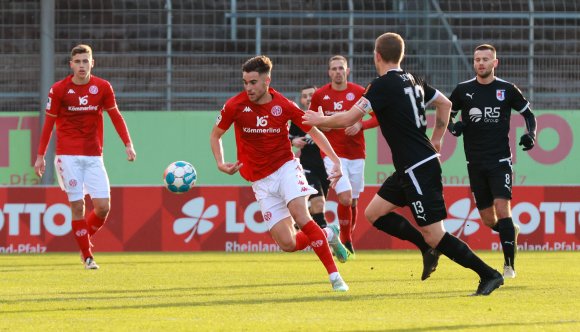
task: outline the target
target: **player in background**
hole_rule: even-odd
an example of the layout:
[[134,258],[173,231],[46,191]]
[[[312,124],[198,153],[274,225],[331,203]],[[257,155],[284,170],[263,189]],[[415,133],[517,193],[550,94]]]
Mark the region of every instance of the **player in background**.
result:
[[[291,121],[290,133],[289,137],[292,145],[300,150],[300,154],[299,158],[308,182],[318,192],[309,196],[309,211],[314,221],[322,228],[327,227],[327,221],[325,217],[325,205],[330,183],[319,149],[310,136],[303,131],[295,124]],[[316,90],[316,86],[306,86],[301,89],[299,104],[304,112],[308,110],[312,96]]]
[[[474,295],[488,295],[503,284],[503,278],[501,274],[486,264],[461,240],[446,232],[442,221],[447,217],[444,201],[440,162],[438,158],[442,140],[449,118],[451,103],[444,95],[410,73],[402,70],[400,65],[404,55],[404,41],[401,36],[395,33],[385,33],[377,38],[375,43],[374,60],[377,71],[380,76],[369,84],[364,94],[349,111],[325,117],[322,111],[307,111],[304,117],[306,124],[333,128],[351,126],[362,118],[364,114],[374,111],[384,136],[392,152],[395,171],[383,184],[366,209],[365,216],[377,229],[401,239],[414,243],[424,255],[435,248],[455,262],[476,272],[480,278],[480,283]],[[425,106],[430,104],[436,107],[436,123],[430,140],[426,135],[426,125]],[[392,211],[403,206],[409,206],[420,231],[413,227],[407,219]],[[428,254],[422,278],[431,273],[437,263],[438,256]]]
[[[364,167],[366,154],[363,130],[356,130],[359,126],[355,124],[353,128],[342,128],[334,129],[322,128],[332,147],[341,160],[343,177],[339,179],[335,188],[339,203],[337,209],[337,216],[339,221],[341,240],[347,248],[354,258],[354,250],[352,242],[352,232],[354,228],[358,211],[357,204],[360,194],[364,189]],[[312,97],[310,109],[317,110],[320,106],[326,116],[347,111],[363,94],[364,88],[347,80],[350,71],[346,57],[339,55],[334,55],[329,60],[328,74],[331,81],[317,90]],[[331,172],[333,163],[322,151],[322,155],[327,172]]]
[[[458,84],[449,97],[453,104],[449,128],[450,132],[457,137],[463,135],[464,147],[471,190],[482,220],[487,226],[498,232],[504,255],[504,278],[515,278],[515,258],[519,228],[512,220],[510,202],[512,195],[513,174],[509,141],[510,117],[512,109],[518,111],[525,119],[527,132],[521,136],[519,144],[526,152],[534,147],[536,136],[536,120],[529,103],[516,86],[495,76],[494,72],[497,67],[496,49],[492,45],[485,44],[475,47],[473,65],[476,74],[475,78]],[[461,111],[461,120],[453,123],[453,118]]]
[[[110,209],[110,186],[107,173],[103,161],[103,112],[107,112],[116,130],[124,144],[128,160],[134,162],[136,155],[127,126],[117,106],[114,92],[110,82],[90,74],[94,64],[91,47],[81,44],[72,49],[69,64],[73,74],[54,84],[49,92],[44,125],[41,134],[37,158],[34,167],[36,174],[41,177],[44,172],[46,163],[44,157],[55,123],[57,142],[56,147],[55,166],[60,187],[68,194],[72,217],[72,231],[79,248],[86,269],[99,269],[93,257],[91,238],[105,223]],[[94,209],[85,217],[85,193],[90,195]]]
[[[270,87],[272,63],[267,56],[257,56],[246,61],[242,67],[242,76],[244,91],[229,99],[222,108],[210,135],[210,145],[219,170],[231,176],[239,170],[242,177],[251,183],[256,198],[260,205],[262,214],[271,235],[282,250],[289,252],[302,250],[310,245],[326,269],[334,291],[348,291],[348,286],[340,275],[333,258],[329,245],[332,247],[339,261],[345,262],[348,254],[346,248],[340,243],[338,226],[321,229],[313,220],[307,209],[307,197],[317,192],[308,184],[299,161],[294,156],[289,139],[288,124],[290,120],[311,136],[315,143],[327,154],[334,164],[329,179],[332,187],[342,175],[340,161],[325,137],[318,129],[302,124],[303,111],[294,103]],[[225,162],[221,137],[234,123],[238,161],[234,162]],[[294,221],[302,229],[297,232],[293,226]]]

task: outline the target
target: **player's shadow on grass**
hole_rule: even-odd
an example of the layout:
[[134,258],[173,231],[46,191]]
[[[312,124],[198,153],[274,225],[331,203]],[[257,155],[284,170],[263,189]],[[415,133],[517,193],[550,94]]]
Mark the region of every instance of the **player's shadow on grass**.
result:
[[[379,293],[375,290],[371,293],[358,294],[346,293],[331,293],[330,289],[319,291],[320,295],[293,297],[288,293],[288,297],[274,298],[268,297],[281,294],[275,288],[282,287],[309,286],[329,287],[327,283],[311,281],[309,282],[261,284],[249,285],[233,285],[198,287],[185,287],[125,290],[106,290],[75,292],[59,292],[57,297],[46,294],[26,294],[34,297],[28,299],[6,300],[0,301],[3,304],[16,304],[24,302],[37,303],[41,302],[52,303],[59,302],[64,304],[69,302],[74,308],[43,309],[33,309],[29,307],[22,310],[0,312],[0,316],[4,314],[18,314],[16,313],[97,310],[163,308],[178,307],[204,307],[230,305],[251,305],[287,303],[326,302],[354,302],[367,300],[388,299],[453,298],[470,296],[464,290],[450,291],[428,291],[397,293]],[[105,306],[99,306],[99,301],[111,301],[129,299],[141,302],[151,299],[158,299],[161,297],[175,300],[168,303],[143,303],[131,305]],[[196,297],[205,299],[213,297],[218,298],[229,297],[225,299],[190,301],[190,299]],[[90,308],[85,305],[79,306],[76,301],[84,303],[92,300]],[[254,288],[261,288],[260,296],[255,294]],[[235,290],[250,289],[246,292],[231,292]],[[228,292],[210,292],[217,289],[221,289]],[[183,302],[175,301],[178,298],[185,298]],[[109,296],[113,293],[124,295]],[[267,291],[263,288],[273,288]],[[244,297],[236,300],[235,297]]]
[[[377,330],[365,330],[365,332],[375,332],[396,331],[400,332],[411,331],[437,331],[470,330],[479,329],[490,330],[496,328],[506,328],[510,330],[514,328],[522,328],[526,326],[532,327],[543,326],[558,327],[562,329],[567,328],[567,325],[580,323],[580,320],[572,320],[566,321],[556,320],[554,321],[546,321],[524,322],[518,321],[514,322],[496,323],[474,324],[450,325],[444,325],[436,326],[430,325],[429,327],[421,328],[414,327],[410,328],[394,328],[390,329],[388,328]],[[357,331],[356,329],[351,331]]]

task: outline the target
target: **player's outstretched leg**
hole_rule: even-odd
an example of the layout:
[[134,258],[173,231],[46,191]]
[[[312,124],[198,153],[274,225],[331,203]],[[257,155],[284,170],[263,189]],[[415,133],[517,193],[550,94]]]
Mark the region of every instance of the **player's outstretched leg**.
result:
[[327,233],[320,228],[315,222],[311,220],[302,227],[302,232],[307,236],[310,246],[317,255],[327,270],[331,284],[332,284],[333,290],[338,291],[347,291],[348,287],[340,275],[332,256],[327,238]]
[[503,284],[504,280],[501,274],[482,261],[469,247],[467,244],[454,236],[446,232],[436,248],[436,249],[449,258],[463,267],[471,269],[477,273],[480,277],[480,281],[479,286],[473,295],[488,295]]
[[377,219],[373,224],[374,227],[386,233],[399,239],[411,242],[421,251],[423,258],[423,271],[421,276],[421,280],[426,280],[436,269],[440,255],[439,251],[433,249],[426,243],[424,238],[420,231],[415,228],[405,217],[394,212],[391,212]]

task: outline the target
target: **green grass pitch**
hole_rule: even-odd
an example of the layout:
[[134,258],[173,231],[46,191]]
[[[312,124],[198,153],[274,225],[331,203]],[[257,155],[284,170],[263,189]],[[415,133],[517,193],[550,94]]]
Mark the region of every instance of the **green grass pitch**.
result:
[[[505,285],[487,297],[470,297],[477,287],[478,279],[476,274],[442,257],[437,271],[426,281],[420,282],[421,256],[417,251],[359,251],[355,260],[339,265],[341,273],[351,289],[348,293],[333,293],[322,266],[312,252],[288,253],[96,253],[101,270],[85,271],[76,253],[55,253],[39,255],[0,255],[0,331],[328,331],[580,331],[580,252],[519,252],[517,263],[518,278],[506,280]],[[499,270],[503,261],[501,252],[481,251],[479,256]]]

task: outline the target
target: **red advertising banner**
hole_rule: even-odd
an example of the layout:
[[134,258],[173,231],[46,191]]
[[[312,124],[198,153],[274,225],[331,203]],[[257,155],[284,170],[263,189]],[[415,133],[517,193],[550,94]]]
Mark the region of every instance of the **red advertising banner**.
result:
[[[112,187],[112,208],[106,224],[92,239],[97,252],[140,251],[279,251],[278,247],[269,235],[251,188],[246,186],[211,187],[197,186],[187,193],[180,195],[170,193],[162,187]],[[71,215],[66,196],[58,187],[1,187],[0,192],[0,254],[32,253],[78,251],[71,233]],[[580,250],[580,187],[515,187],[512,203],[513,219],[521,227],[518,245],[520,250]],[[474,249],[501,250],[498,235],[482,224],[468,187],[444,187],[448,213],[444,226],[450,232],[460,237]],[[364,209],[375,194],[378,186],[368,186],[359,201],[359,210],[353,242],[356,249],[413,249],[412,245],[389,236],[375,229],[364,218]],[[331,194],[327,206],[327,219],[331,222],[336,222],[336,200]],[[399,212],[411,219],[410,211],[406,207]],[[87,212],[92,208],[87,198]]]

